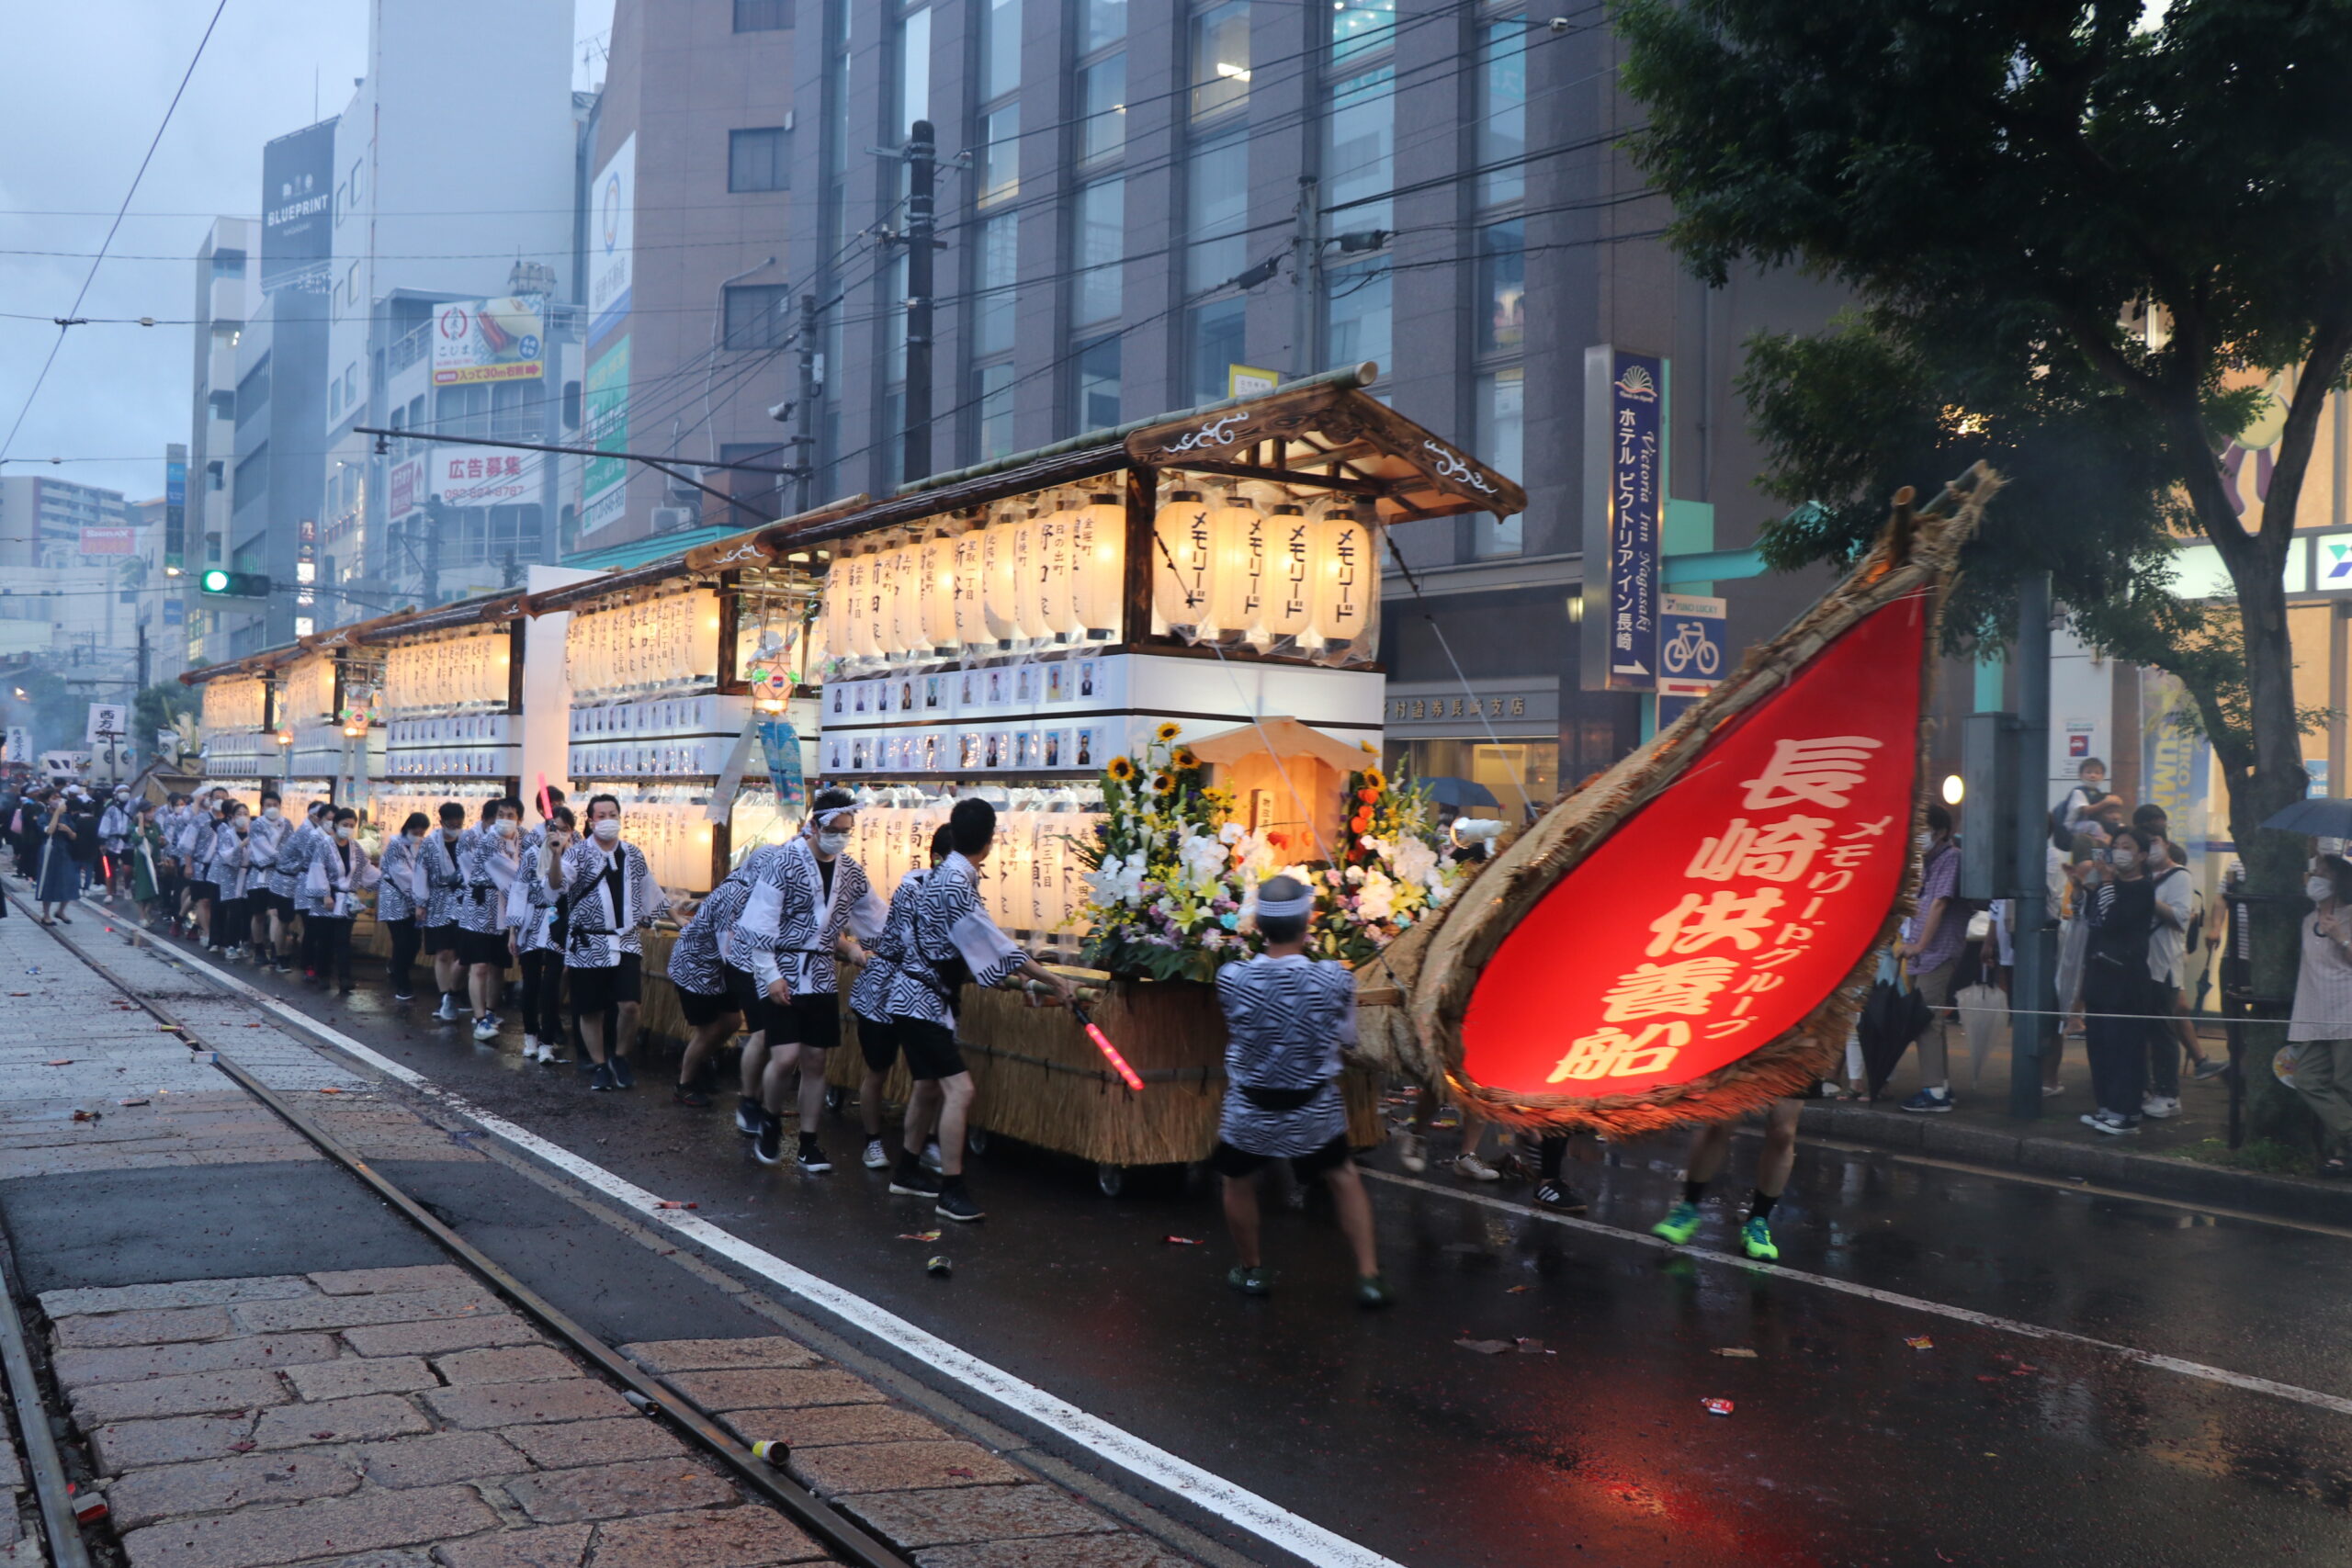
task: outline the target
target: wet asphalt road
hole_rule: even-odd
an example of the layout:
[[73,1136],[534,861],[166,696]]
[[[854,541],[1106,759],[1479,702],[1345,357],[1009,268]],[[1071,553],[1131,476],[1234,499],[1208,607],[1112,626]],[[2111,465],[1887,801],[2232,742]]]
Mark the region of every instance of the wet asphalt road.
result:
[[[1266,1302],[1234,1297],[1213,1192],[1177,1179],[1108,1201],[1080,1166],[1000,1145],[970,1169],[990,1220],[929,1244],[897,1237],[944,1224],[857,1165],[854,1123],[830,1126],[831,1177],[759,1168],[731,1124],[732,1094],[703,1113],[671,1105],[662,1066],[644,1069],[634,1095],[590,1095],[571,1069],[531,1066],[390,1004],[376,986],[343,1001],[239,967],[232,971],[489,1109],[951,1340],[958,1346],[1412,1568],[1511,1568],[1540,1563],[2173,1563],[2344,1562],[2352,1552],[2352,1415],[1990,1325],[1972,1324],[1538,1217],[1516,1186],[1476,1190],[1511,1207],[1474,1204],[1450,1175],[1373,1184],[1385,1269],[1404,1301],[1376,1315],[1348,1303],[1343,1247],[1321,1206],[1269,1209],[1267,1248],[1279,1290]],[[1784,1267],[2352,1399],[2352,1238],[1863,1156],[1808,1149],[1775,1222]],[[1673,1199],[1678,1147],[1578,1148],[1593,1222],[1639,1232]],[[1700,1247],[1731,1246],[1730,1208],[1718,1202]],[[1743,1193],[1753,1145],[1741,1146],[1719,1198]],[[1534,1342],[1495,1356],[1457,1347],[1462,1338]],[[926,1257],[951,1254],[953,1280],[927,1277]],[[1711,1396],[1736,1402],[1728,1418],[1702,1409]]]

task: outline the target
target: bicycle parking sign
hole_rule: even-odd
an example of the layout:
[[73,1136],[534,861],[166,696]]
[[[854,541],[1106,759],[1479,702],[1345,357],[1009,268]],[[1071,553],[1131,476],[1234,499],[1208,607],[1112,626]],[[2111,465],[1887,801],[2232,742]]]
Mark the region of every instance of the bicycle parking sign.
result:
[[1658,727],[1664,728],[1722,679],[1728,660],[1724,625],[1725,603],[1721,597],[1661,593],[1657,662]]

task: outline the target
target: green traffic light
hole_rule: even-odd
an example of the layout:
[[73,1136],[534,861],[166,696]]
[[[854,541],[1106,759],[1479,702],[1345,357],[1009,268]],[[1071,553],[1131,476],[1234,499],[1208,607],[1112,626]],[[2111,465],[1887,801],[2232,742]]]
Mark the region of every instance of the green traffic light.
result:
[[220,569],[211,569],[203,572],[200,579],[202,592],[216,593],[225,592],[230,585],[230,572]]

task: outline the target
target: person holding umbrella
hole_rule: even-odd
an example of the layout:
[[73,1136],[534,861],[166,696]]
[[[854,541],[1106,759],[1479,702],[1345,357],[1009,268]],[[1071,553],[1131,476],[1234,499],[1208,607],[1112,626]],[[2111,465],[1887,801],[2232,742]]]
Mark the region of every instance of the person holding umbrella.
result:
[[2292,1087],[2310,1106],[2324,1128],[2318,1174],[2337,1179],[2352,1174],[2346,1144],[2352,1144],[2352,865],[2340,856],[2324,855],[2312,862],[2304,889],[2315,908],[2302,921],[2301,960],[2287,1037],[2296,1052]]
[[79,897],[80,869],[73,852],[77,834],[69,799],[62,790],[53,794],[47,804],[41,829],[42,841],[39,856],[36,897],[41,911],[38,918],[41,924],[72,923],[64,907]]

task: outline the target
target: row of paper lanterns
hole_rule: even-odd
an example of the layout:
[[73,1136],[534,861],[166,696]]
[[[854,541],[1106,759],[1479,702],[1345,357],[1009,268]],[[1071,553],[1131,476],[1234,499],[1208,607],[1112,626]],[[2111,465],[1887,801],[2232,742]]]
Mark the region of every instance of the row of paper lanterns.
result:
[[[855,669],[1118,641],[1123,620],[1127,544],[1125,508],[1115,494],[1099,494],[1023,516],[1019,505],[1004,507],[984,526],[836,559],[823,596],[826,649]],[[1316,517],[1287,502],[1263,512],[1246,497],[1177,491],[1153,519],[1153,628],[1193,641],[1239,643],[1320,657],[1369,649],[1379,583],[1374,529],[1343,506],[1326,506]]]

